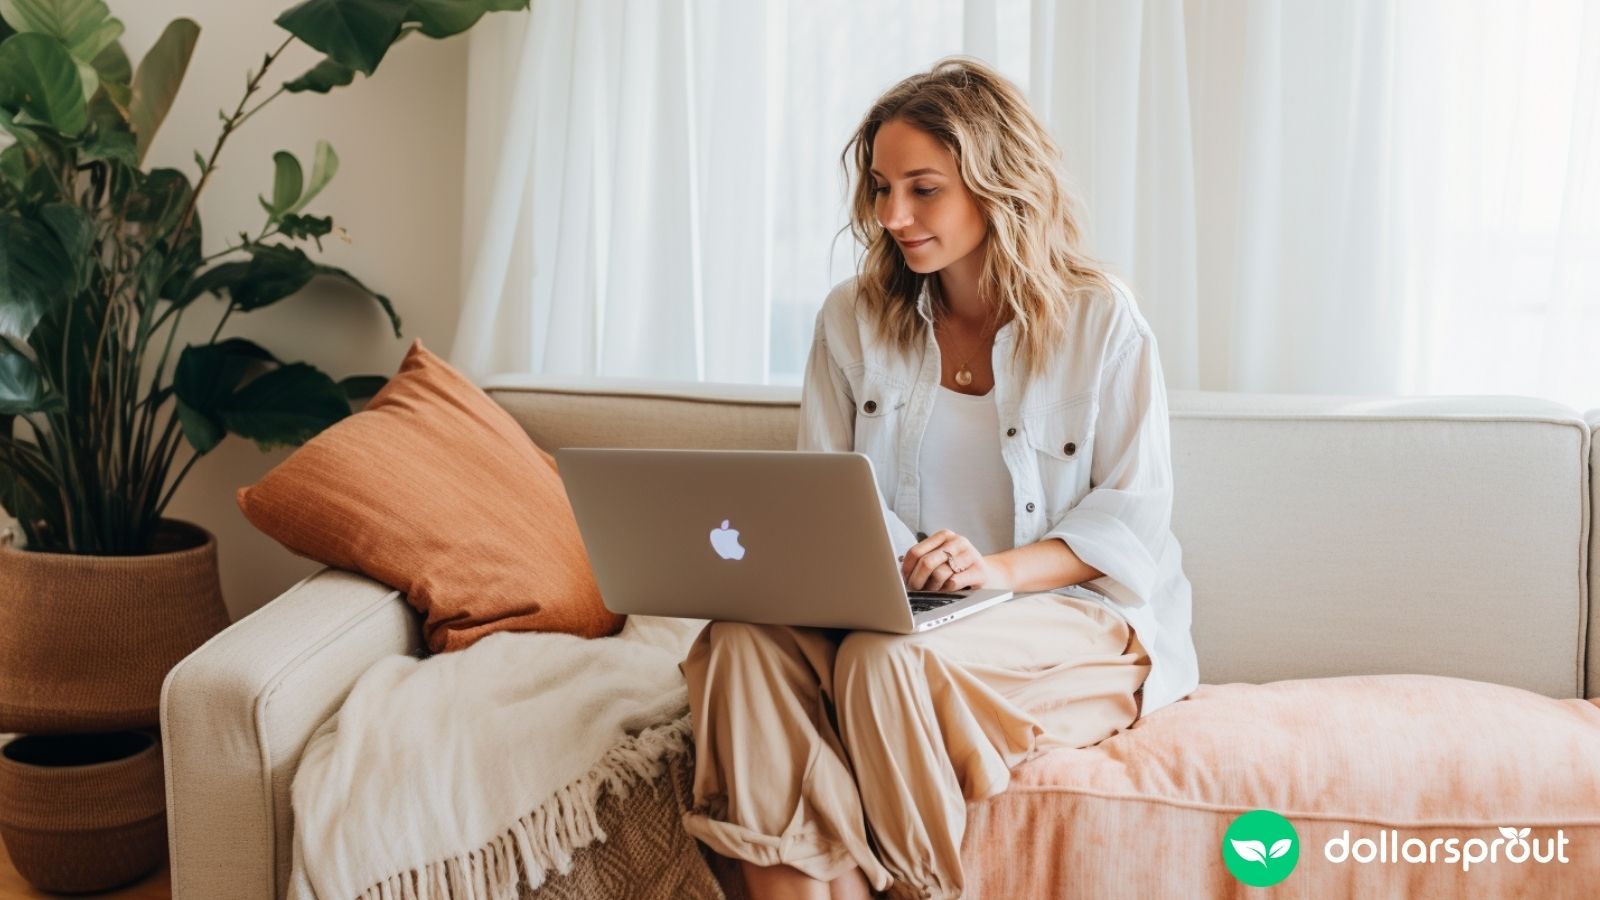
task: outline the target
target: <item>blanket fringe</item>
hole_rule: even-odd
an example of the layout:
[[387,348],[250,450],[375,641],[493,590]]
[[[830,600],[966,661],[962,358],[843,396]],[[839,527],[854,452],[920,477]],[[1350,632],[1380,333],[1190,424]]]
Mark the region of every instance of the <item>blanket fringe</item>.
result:
[[574,852],[597,841],[608,840],[597,818],[597,805],[602,791],[626,800],[636,784],[652,782],[662,771],[666,757],[687,751],[693,735],[687,712],[673,721],[649,728],[609,749],[585,775],[565,786],[483,846],[463,855],[431,863],[417,870],[397,874],[363,891],[356,900],[517,900],[519,883],[537,891],[552,870],[561,875],[571,872]]

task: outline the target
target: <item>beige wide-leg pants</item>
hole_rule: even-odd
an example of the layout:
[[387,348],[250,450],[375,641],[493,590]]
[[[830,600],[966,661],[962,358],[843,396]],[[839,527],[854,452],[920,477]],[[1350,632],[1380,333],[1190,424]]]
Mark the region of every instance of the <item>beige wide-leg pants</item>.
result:
[[1123,617],[1092,601],[1048,592],[1022,596],[931,631],[913,635],[715,622],[702,629],[683,662],[696,748],[693,809],[682,818],[686,830],[719,854],[763,866],[787,864],[818,880],[832,880],[859,866],[873,887],[895,898],[960,897],[964,884],[960,853],[968,805],[1004,791],[1012,768],[1053,748],[1090,746],[1135,722],[1150,660]]

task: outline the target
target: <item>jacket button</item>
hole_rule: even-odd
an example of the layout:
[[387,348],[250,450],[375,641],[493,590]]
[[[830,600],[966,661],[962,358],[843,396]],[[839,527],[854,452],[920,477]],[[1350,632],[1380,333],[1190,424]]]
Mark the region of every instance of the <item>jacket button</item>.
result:
[[1032,502],[1028,502],[1025,507],[1026,511],[1032,513],[1035,509],[1035,504]]
[[1006,436],[1010,437],[1015,436],[1016,430],[1013,426],[1012,428],[1008,428],[1006,432]]
[[1069,456],[1074,455],[1076,450],[1076,446],[1074,442],[1069,442],[1064,445],[1064,453]]
[[863,404],[863,411],[869,414],[875,412],[877,405],[875,401],[869,400]]

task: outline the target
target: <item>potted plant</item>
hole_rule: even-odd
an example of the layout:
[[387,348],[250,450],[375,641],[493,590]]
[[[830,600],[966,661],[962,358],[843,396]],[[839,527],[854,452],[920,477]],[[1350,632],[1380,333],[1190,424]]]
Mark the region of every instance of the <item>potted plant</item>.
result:
[[[145,167],[144,158],[181,85],[201,29],[190,19],[173,20],[135,68],[118,42],[123,28],[101,0],[0,0],[0,507],[19,521],[13,534],[0,537],[0,731],[55,735],[11,741],[0,766],[0,793],[16,806],[0,820],[20,872],[42,886],[76,891],[108,888],[157,866],[165,847],[155,736],[161,682],[172,665],[229,622],[221,597],[214,539],[203,529],[162,515],[192,465],[231,433],[266,447],[300,444],[350,413],[352,403],[375,393],[386,379],[364,375],[340,381],[243,338],[223,336],[230,317],[273,305],[320,277],[345,281],[373,298],[400,336],[400,322],[391,303],[344,270],[317,262],[305,246],[334,232],[334,222],[307,209],[339,167],[333,148],[319,141],[309,171],[291,153],[278,151],[261,229],[226,241],[205,241],[197,204],[230,137],[264,106],[286,93],[325,93],[374,72],[391,45],[415,32],[438,39],[465,31],[490,11],[525,9],[529,0],[306,0],[275,19],[288,36],[261,61],[207,156],[195,152],[195,171]],[[260,99],[268,71],[295,39],[324,53],[322,61]],[[220,320],[206,341],[176,346],[178,326],[199,301],[225,304]],[[115,822],[91,815],[63,784],[82,794],[137,798]],[[107,852],[111,825],[128,835]]]
[[[400,321],[388,299],[306,251],[336,229],[330,217],[313,215],[308,206],[335,175],[339,161],[330,145],[320,141],[308,166],[288,152],[278,151],[259,231],[206,241],[197,205],[230,138],[261,109],[286,93],[325,93],[374,72],[392,44],[415,33],[436,39],[461,33],[490,11],[526,9],[528,0],[305,0],[275,19],[288,36],[260,61],[208,154],[195,153],[193,170],[145,166],[145,156],[182,83],[200,28],[190,19],[175,19],[135,67],[119,44],[123,27],[101,0],[0,0],[0,505],[19,521],[9,546],[0,546],[0,732],[90,732],[154,725],[161,681],[171,665],[228,622],[221,602],[214,541],[204,530],[162,515],[195,462],[231,433],[262,446],[298,445],[352,412],[351,404],[382,387],[381,376],[335,379],[246,339],[224,335],[232,316],[271,306],[321,277],[344,281],[372,297],[400,335]],[[269,70],[296,39],[325,54],[321,62],[264,95]],[[208,340],[177,347],[178,325],[197,302],[226,307]]]

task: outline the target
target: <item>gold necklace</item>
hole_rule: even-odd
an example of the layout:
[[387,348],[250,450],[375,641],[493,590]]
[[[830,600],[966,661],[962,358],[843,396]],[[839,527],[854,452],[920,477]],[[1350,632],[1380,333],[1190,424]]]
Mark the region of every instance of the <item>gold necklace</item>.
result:
[[973,350],[961,364],[954,375],[954,379],[957,384],[963,387],[969,386],[973,380],[973,375],[967,364],[980,352],[989,335],[985,334],[978,343],[977,348]]

